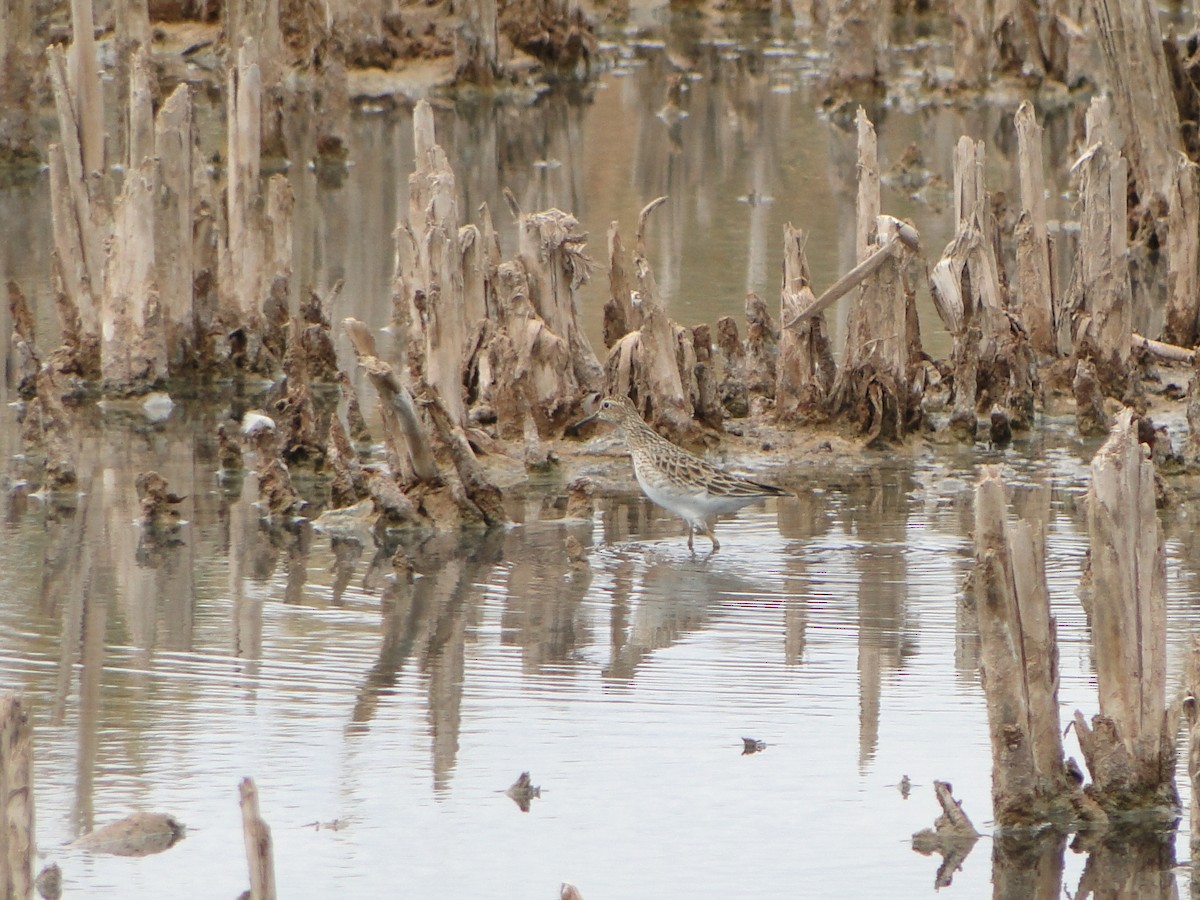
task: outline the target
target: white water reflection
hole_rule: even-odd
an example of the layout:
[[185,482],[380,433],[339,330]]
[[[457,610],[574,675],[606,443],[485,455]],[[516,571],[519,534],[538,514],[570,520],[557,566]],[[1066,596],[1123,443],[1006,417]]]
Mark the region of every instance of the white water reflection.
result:
[[[975,463],[910,465],[875,455],[859,474],[802,497],[749,508],[723,524],[721,553],[692,557],[679,522],[637,499],[601,499],[594,526],[537,521],[525,502],[526,523],[501,534],[408,548],[417,573],[411,586],[386,580],[370,549],[355,557],[324,537],[269,533],[230,514],[242,502],[219,489],[204,465],[188,457],[188,428],[166,428],[159,441],[128,451],[120,468],[102,469],[75,513],[35,506],[7,521],[0,550],[0,665],[6,688],[23,687],[36,716],[39,844],[63,868],[68,888],[90,897],[235,896],[245,885],[236,784],[253,774],[273,833],[282,897],[379,896],[401,889],[419,896],[549,896],[567,879],[594,896],[740,896],[787,891],[805,896],[925,896],[937,862],[913,853],[906,838],[935,819],[932,780],[949,780],[979,826],[986,825],[990,804],[990,756],[972,621],[960,593],[970,562],[970,499]],[[1060,629],[1063,710],[1096,710],[1085,623],[1075,596],[1085,549],[1078,498],[1085,485],[1082,461],[1044,466],[1010,452],[1019,508],[1048,519],[1049,578]],[[123,571],[138,534],[116,491],[102,506],[114,512],[89,526],[102,491],[126,466],[170,468],[170,462],[196,472],[194,505],[176,559],[195,559],[185,586],[162,587],[163,558]],[[186,839],[162,855],[140,859],[92,856],[61,846],[79,833],[138,808],[169,812],[189,827]],[[1171,540],[1171,641],[1175,671],[1197,616],[1195,576],[1183,545]],[[990,894],[991,866],[985,844],[970,857],[952,886],[960,897]],[[524,770],[544,791],[525,814],[502,792]],[[562,545],[568,531],[590,545],[588,569],[571,564]],[[742,737],[766,741],[764,752],[742,756]],[[907,801],[895,786],[905,773],[915,785]]]

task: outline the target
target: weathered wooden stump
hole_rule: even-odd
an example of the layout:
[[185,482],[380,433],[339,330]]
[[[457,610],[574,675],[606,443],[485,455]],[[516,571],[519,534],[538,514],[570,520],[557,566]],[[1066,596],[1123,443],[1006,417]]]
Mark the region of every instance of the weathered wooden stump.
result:
[[33,739],[28,710],[20,695],[10,694],[0,699],[0,897],[4,900],[25,900],[32,896],[34,885],[33,865],[36,853],[34,824]]
[[240,806],[242,814],[244,840],[250,880],[249,900],[275,900],[277,895],[273,859],[273,848],[270,828],[261,815],[257,788],[253,778],[243,778],[239,786]]
[[779,422],[817,422],[827,419],[829,397],[837,370],[823,314],[819,313],[802,319],[800,314],[815,302],[807,262],[803,251],[805,233],[789,225],[784,230],[784,267],[780,306],[781,320],[785,323],[796,321],[795,327],[781,330],[776,368],[775,411]]
[[[901,222],[880,215],[880,185],[875,130],[861,107],[857,114],[858,150],[857,256],[861,265],[872,259],[878,265],[855,294],[847,325],[846,340],[832,397],[832,414],[855,422],[869,443],[899,441],[920,426],[923,416],[919,401],[910,388],[910,365],[920,357],[921,345],[914,291],[905,274],[905,255],[908,245]],[[890,248],[888,253],[879,253],[882,247]]]
[[1154,467],[1138,438],[1137,421],[1132,409],[1121,411],[1110,437],[1094,457],[1087,503],[1093,586],[1090,614],[1100,711],[1089,723],[1078,710],[1073,723],[1093,781],[1085,790],[1110,816],[1137,813],[1173,820],[1178,815],[1179,799],[1174,782],[1175,754],[1175,724],[1166,704],[1166,567],[1162,531],[1155,509]]
[[1002,829],[1032,829],[1046,822],[1062,825],[1103,820],[1103,814],[1087,798],[1070,775],[1064,757],[1058,710],[1058,649],[1045,578],[1045,549],[1040,527],[1024,521],[1009,522],[1002,473],[999,466],[986,466],[976,490],[975,533],[976,559],[974,586],[981,644],[981,667],[986,696],[993,761],[992,797],[995,822]]

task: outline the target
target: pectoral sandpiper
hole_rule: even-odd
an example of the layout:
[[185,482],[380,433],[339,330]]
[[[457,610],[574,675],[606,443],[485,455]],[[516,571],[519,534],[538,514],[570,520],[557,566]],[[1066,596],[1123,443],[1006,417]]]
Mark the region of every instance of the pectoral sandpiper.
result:
[[704,533],[712,542],[712,553],[721,548],[713,529],[717,515],[736,511],[744,506],[771,496],[791,496],[790,492],[774,486],[728,473],[663,438],[644,422],[631,401],[627,397],[611,396],[602,400],[596,412],[586,420],[597,419],[614,424],[621,429],[632,460],[637,481],[649,500],[681,517],[689,526],[688,547],[694,550],[693,539],[697,531]]

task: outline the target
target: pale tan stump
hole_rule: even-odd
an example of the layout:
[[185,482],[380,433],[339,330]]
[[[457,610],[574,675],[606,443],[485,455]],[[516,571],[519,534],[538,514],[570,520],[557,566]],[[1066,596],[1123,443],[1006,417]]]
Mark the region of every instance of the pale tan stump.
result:
[[853,416],[869,442],[901,440],[920,420],[920,411],[911,395],[908,371],[910,360],[920,357],[921,346],[914,291],[908,283],[903,270],[906,242],[902,222],[880,215],[880,189],[876,134],[864,111],[860,108],[857,115],[858,135],[858,182],[856,254],[862,266],[879,251],[879,247],[890,245],[895,253],[879,254],[881,264],[856,292],[847,324],[845,345],[833,394],[832,408],[834,415]]
[[19,695],[10,694],[0,699],[0,836],[0,900],[26,900],[33,895],[33,870],[35,853],[33,755],[32,728],[28,711]]
[[257,789],[253,779],[247,777],[242,780],[239,786],[240,804],[242,815],[245,846],[250,878],[250,900],[276,900],[276,890],[272,842],[270,828],[261,816]]
[[265,274],[265,244],[260,219],[264,201],[260,181],[262,136],[261,121],[262,80],[257,44],[248,38],[238,47],[235,63],[228,66],[226,100],[227,153],[226,222],[219,240],[218,288],[222,306],[230,323],[256,328],[261,303],[266,296],[270,282]]
[[[1107,98],[1097,97],[1092,101],[1087,114],[1087,151],[1073,166],[1079,177],[1082,210],[1080,238],[1071,293],[1074,343],[1081,365],[1089,362],[1104,393],[1120,396],[1128,383],[1132,328],[1132,303],[1127,251],[1127,164],[1114,142]],[[1109,425],[1101,410],[1077,390],[1077,422],[1082,434],[1104,433]]]
[[1091,626],[1100,711],[1089,724],[1078,710],[1073,721],[1093,781],[1087,791],[1109,814],[1148,810],[1169,817],[1177,814],[1179,800],[1174,783],[1174,725],[1166,705],[1166,568],[1162,531],[1155,509],[1154,467],[1138,437],[1134,412],[1127,408],[1120,413],[1111,435],[1093,459],[1087,503],[1093,579]]
[[985,466],[975,493],[975,594],[981,644],[981,667],[987,705],[993,761],[992,791],[994,820],[1001,828],[1032,827],[1048,821],[1061,824],[1102,819],[1066,772],[1058,708],[1058,649],[1045,578],[1045,546],[1040,527],[1024,521],[1009,522],[1001,466]]
[[192,100],[189,86],[181,83],[165,100],[155,120],[154,153],[158,161],[155,203],[155,255],[157,262],[157,282],[165,332],[167,362],[170,370],[179,372],[185,364],[196,365],[201,336],[195,331],[196,319],[193,307],[194,270],[193,265],[193,164]]
[[[71,0],[72,42],[67,51],[66,60],[73,101],[71,107],[72,121],[70,130],[78,135],[83,172],[88,176],[105,170],[104,123],[104,107],[95,35],[92,0]],[[58,109],[61,135],[63,109]]]
[[407,349],[410,367],[439,392],[453,421],[461,425],[466,420],[462,386],[468,330],[462,271],[462,253],[456,180],[445,153],[436,141],[432,106],[422,99],[413,112],[415,170],[409,177],[409,209],[407,221],[397,229],[397,280],[406,290],[410,345]]
[[1168,195],[1167,236],[1168,297],[1164,335],[1172,343],[1188,346],[1194,346],[1200,338],[1200,168],[1181,153],[1177,159]]
[[[823,315],[819,313],[801,321],[793,328],[783,328],[780,336],[776,366],[775,403],[776,415],[781,422],[819,421],[827,416],[827,406],[837,369]],[[789,224],[784,228],[784,266],[780,305],[780,317],[783,322],[799,320],[801,313],[815,302],[807,261],[803,249],[807,234]]]
[[[69,52],[71,61],[83,59],[78,65],[70,61],[58,45],[47,49],[47,68],[53,90],[61,144],[51,144],[49,150],[51,199],[56,268],[61,279],[66,312],[64,330],[78,335],[77,364],[88,378],[99,376],[100,302],[104,292],[104,247],[112,232],[111,214],[100,168],[103,164],[103,134],[90,112],[79,112],[91,89],[100,90],[86,79],[95,66],[93,43],[90,63],[85,52],[73,45]],[[90,26],[81,41],[90,41]],[[90,23],[90,5],[83,11]],[[78,316],[78,329],[73,323]]]
[[1178,154],[1183,152],[1179,114],[1174,99],[1163,49],[1163,37],[1158,22],[1158,8],[1154,0],[1093,0],[1089,4],[1097,29],[1096,38],[1103,55],[1105,74],[1115,102],[1115,112],[1124,140],[1122,151],[1131,168],[1136,192],[1142,205],[1149,206],[1154,197],[1166,196]]
[[598,390],[602,387],[603,371],[578,317],[578,290],[589,278],[593,261],[585,254],[586,237],[574,216],[551,208],[543,212],[518,215],[518,255],[527,272],[533,307],[551,331],[565,341],[569,351],[574,379],[580,391]]
[[[1056,291],[1051,273],[1051,246],[1048,232],[1042,147],[1043,132],[1030,103],[1023,100],[1014,118],[1018,142],[1018,168],[1021,210],[1014,231],[1014,242],[1016,247],[1017,314],[1035,352],[1046,357],[1069,351],[1069,347],[1059,343],[1059,334],[1056,329],[1055,312]],[[1064,331],[1062,337],[1069,342],[1069,335]]]
[[563,427],[581,416],[579,403],[582,392],[573,372],[571,353],[566,339],[552,330],[530,302],[531,286],[523,262],[506,261],[497,266],[492,281],[492,310],[488,321],[479,324],[468,365],[468,382],[474,390],[473,404],[488,406],[494,411],[498,436],[503,440],[518,440],[525,437],[527,422],[534,427],[529,437],[536,443],[542,435],[560,434]]
[[[611,347],[605,365],[604,385],[608,392],[633,397],[645,419],[677,442],[694,445],[704,444],[704,432],[693,417],[700,392],[695,373],[696,358],[694,341],[690,332],[667,317],[648,258],[645,241],[648,216],[668,198],[660,197],[647,204],[640,213],[632,265],[638,287],[640,322],[639,330],[626,333]],[[610,235],[610,246],[620,247],[619,238],[613,243]]]
[[954,171],[957,231],[930,275],[930,286],[937,310],[953,337],[954,398],[950,421],[950,430],[966,443],[974,442],[977,426],[977,403],[981,386],[995,403],[1008,405],[1013,381],[1020,379],[1021,354],[1015,348],[1002,297],[992,229],[990,199],[984,180],[984,146],[964,136],[957,142]]

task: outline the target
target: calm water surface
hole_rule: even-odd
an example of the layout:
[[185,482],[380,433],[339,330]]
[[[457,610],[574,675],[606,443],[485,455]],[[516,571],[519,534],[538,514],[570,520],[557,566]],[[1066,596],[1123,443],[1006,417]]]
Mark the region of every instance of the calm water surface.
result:
[[[26,496],[12,409],[0,421],[6,508],[0,538],[0,690],[23,689],[36,718],[38,843],[45,859],[62,865],[69,897],[235,897],[247,884],[236,784],[253,775],[273,834],[281,897],[554,897],[565,879],[588,897],[929,897],[939,859],[914,854],[908,838],[938,816],[931,781],[948,779],[981,831],[990,825],[990,757],[974,627],[961,590],[971,563],[972,494],[980,463],[1005,464],[1019,511],[1047,522],[1050,582],[1061,640],[1063,713],[1097,711],[1085,620],[1076,596],[1087,549],[1082,507],[1091,452],[1060,422],[1008,451],[932,449],[905,460],[867,453],[854,473],[813,459],[801,497],[750,508],[721,525],[722,552],[693,558],[679,523],[631,494],[600,499],[594,522],[557,521],[562,484],[548,483],[509,500],[516,525],[505,533],[433,540],[408,548],[417,576],[410,590],[393,585],[387,555],[302,528],[280,534],[258,526],[253,485],[217,479],[213,431],[228,410],[182,406],[157,427],[130,416],[97,416],[83,433],[82,493],[73,508]],[[807,55],[766,36],[753,45],[700,42],[684,120],[661,115],[668,69],[661,45],[622,43],[615,68],[581,104],[553,96],[534,109],[488,109],[439,114],[439,130],[458,172],[466,212],[488,201],[512,251],[500,190],[510,185],[525,210],[557,205],[578,215],[600,261],[608,222],[618,219],[629,244],[639,208],[659,193],[673,197],[651,220],[652,257],[673,315],[688,323],[739,314],[745,291],[775,292],[784,222],[810,230],[809,255],[818,289],[853,263],[853,137],[820,117]],[[350,175],[337,187],[297,170],[297,284],[322,290],[347,280],[337,311],[383,325],[389,318],[392,226],[404,208],[412,153],[408,118],[379,114],[354,119]],[[951,144],[964,132],[999,144],[1019,97],[974,111],[890,109],[877,122],[885,162],[921,140],[930,168],[949,179]],[[1,269],[22,281],[52,335],[45,181],[0,192]],[[187,825],[187,838],[166,853],[137,860],[86,854],[64,844],[137,808],[169,812]],[[1167,518],[1173,672],[1200,614],[1191,511],[1186,505]],[[181,544],[147,548],[138,529],[134,475],[156,468],[186,500]],[[887,211],[913,218],[935,250],[949,237],[951,211],[890,192]],[[990,844],[982,840],[953,881],[953,897],[991,896]],[[522,770],[544,790],[525,813],[503,792]],[[599,269],[584,308],[597,347],[605,276]],[[571,534],[587,547],[587,567],[572,566],[563,546]],[[1069,853],[1065,881],[1073,893],[1084,859]],[[766,741],[766,751],[742,756],[742,736]],[[915,787],[906,801],[896,787],[907,773]]]

